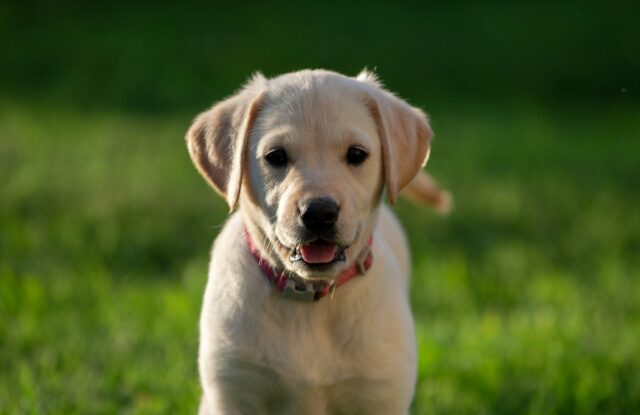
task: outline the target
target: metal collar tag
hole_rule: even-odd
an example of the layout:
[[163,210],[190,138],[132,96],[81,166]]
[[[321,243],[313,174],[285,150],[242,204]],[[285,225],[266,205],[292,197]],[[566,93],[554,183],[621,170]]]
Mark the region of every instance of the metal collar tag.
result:
[[315,294],[316,292],[313,286],[310,282],[297,282],[292,279],[288,279],[282,290],[282,296],[285,298],[299,301],[308,302],[313,302],[315,298]]

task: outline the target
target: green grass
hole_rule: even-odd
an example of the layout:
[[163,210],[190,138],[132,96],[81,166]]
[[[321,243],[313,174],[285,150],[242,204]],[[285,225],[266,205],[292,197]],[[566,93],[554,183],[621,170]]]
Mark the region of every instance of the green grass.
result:
[[[640,211],[640,129],[637,108],[549,108],[516,104],[509,106],[435,106],[431,113],[437,135],[429,170],[455,193],[456,210],[445,219],[402,201],[397,209],[407,228],[413,249],[415,269],[412,292],[420,352],[419,380],[414,407],[415,414],[628,414],[640,412]],[[198,312],[205,282],[209,246],[224,220],[226,207],[203,182],[189,162],[182,138],[193,114],[159,117],[105,111],[83,112],[50,106],[17,105],[3,102],[0,113],[0,413],[25,414],[195,413],[199,396],[196,366]]]
[[403,206],[401,210],[411,232],[416,265],[413,294],[421,354],[420,379],[416,403],[417,413],[459,413],[568,414],[637,413],[640,409],[640,292],[640,194],[638,190],[640,125],[633,112],[580,110],[551,112],[532,109],[512,110],[440,117],[442,136],[433,154],[433,166],[455,191],[458,209],[449,220],[437,220],[424,215],[417,220],[413,207]]

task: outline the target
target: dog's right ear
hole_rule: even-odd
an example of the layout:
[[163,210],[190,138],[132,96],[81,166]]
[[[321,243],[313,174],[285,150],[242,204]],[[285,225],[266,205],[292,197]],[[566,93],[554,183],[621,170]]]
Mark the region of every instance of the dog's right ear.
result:
[[236,207],[239,197],[245,166],[247,140],[264,98],[264,85],[267,81],[261,74],[257,74],[239,93],[215,105],[209,110],[197,116],[186,134],[186,138],[189,154],[196,167],[208,183],[220,194],[224,197],[232,210]]
[[391,204],[395,203],[397,196],[402,189],[410,183],[428,159],[430,142],[433,134],[426,114],[393,94],[383,89],[375,74],[365,70],[358,75],[356,79],[366,84],[364,100],[370,111],[377,126],[381,141],[382,147],[384,171],[388,198]]

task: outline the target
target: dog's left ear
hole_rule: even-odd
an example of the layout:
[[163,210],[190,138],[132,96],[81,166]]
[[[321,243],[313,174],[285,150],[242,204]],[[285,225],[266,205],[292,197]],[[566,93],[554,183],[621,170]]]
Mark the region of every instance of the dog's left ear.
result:
[[433,135],[426,114],[419,109],[411,106],[391,93],[383,89],[375,75],[368,71],[364,71],[356,78],[365,84],[365,101],[377,125],[378,133],[382,142],[383,160],[388,199],[393,205],[400,190],[410,182],[428,159],[430,141]]
[[264,92],[259,88],[266,80],[261,74],[257,74],[239,93],[217,104],[212,108],[196,117],[186,135],[186,139],[189,153],[196,167],[208,183],[225,198],[232,211],[236,207],[239,198],[245,163],[248,137],[264,97]]

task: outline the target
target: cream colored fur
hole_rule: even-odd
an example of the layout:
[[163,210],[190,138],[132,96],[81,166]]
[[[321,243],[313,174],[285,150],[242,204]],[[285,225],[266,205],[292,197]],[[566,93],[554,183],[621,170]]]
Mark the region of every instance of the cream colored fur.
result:
[[[432,134],[425,114],[383,89],[372,73],[364,72],[354,79],[327,71],[300,71],[268,80],[258,74],[236,94],[197,117],[187,135],[189,151],[199,171],[237,212],[232,214],[214,243],[200,323],[199,368],[203,390],[200,414],[407,414],[413,395],[417,362],[413,322],[408,300],[410,261],[407,243],[398,221],[381,200],[385,192],[392,203],[402,188],[407,186],[423,200],[438,207],[447,197],[433,183],[414,178],[426,160]],[[348,246],[346,263],[337,263],[319,273],[289,259],[293,248],[300,240],[299,208],[301,201],[316,197],[331,197],[341,205],[335,240]],[[286,299],[266,281],[249,250],[243,233],[247,229],[264,257],[272,265],[309,279],[331,279],[353,264],[373,233],[373,266],[367,273],[336,289],[334,295],[309,304]],[[275,147],[285,148],[291,162],[284,168],[275,168],[265,162],[265,154]],[[364,147],[370,157],[358,167],[347,163],[345,156],[350,145]]]

